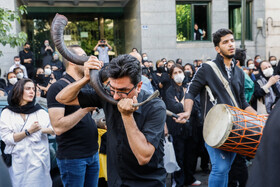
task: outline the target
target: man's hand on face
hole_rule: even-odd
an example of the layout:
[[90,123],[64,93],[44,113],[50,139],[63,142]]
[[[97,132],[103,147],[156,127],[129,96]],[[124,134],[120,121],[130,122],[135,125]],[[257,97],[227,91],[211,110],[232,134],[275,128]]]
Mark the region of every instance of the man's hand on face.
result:
[[84,63],[84,78],[88,79],[89,81],[90,79],[90,71],[91,69],[100,70],[103,65],[104,64],[100,61],[98,59],[96,56],[90,56],[90,57],[87,62]]
[[131,99],[132,98],[127,98],[121,99],[118,103],[118,109],[122,116],[129,116],[133,114],[133,112],[137,110],[139,108],[137,107],[132,106],[132,104],[137,103],[138,103],[136,96],[135,96]]

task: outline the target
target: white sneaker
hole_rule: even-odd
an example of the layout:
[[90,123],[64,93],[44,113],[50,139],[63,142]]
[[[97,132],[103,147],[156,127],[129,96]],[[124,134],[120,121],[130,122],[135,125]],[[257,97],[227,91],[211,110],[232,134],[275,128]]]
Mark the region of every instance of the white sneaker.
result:
[[194,186],[198,186],[201,185],[201,181],[197,180],[195,182],[190,185]]

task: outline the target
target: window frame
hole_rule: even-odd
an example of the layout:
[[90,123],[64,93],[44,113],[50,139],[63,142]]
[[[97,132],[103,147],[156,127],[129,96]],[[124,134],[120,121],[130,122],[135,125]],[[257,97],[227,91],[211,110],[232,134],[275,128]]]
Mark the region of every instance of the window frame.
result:
[[[177,43],[181,43],[198,42],[207,42],[212,41],[212,37],[211,32],[212,32],[211,17],[211,0],[204,0],[206,1],[201,0],[197,2],[195,1],[180,0],[176,0],[176,5],[185,4],[190,4],[191,6],[191,28],[194,28],[194,22],[195,24],[194,17],[194,6],[201,5],[206,5],[207,7],[207,13],[206,11],[207,18],[206,23],[207,21],[207,28],[206,32],[207,40],[194,40],[194,31],[195,30],[191,29],[191,40],[182,41],[178,41],[176,40]],[[177,21],[176,23],[176,37],[177,35]],[[176,12],[176,8],[175,6],[175,10]]]
[[[252,27],[253,29],[252,24],[253,26],[252,21],[252,15],[253,1],[251,0],[247,0],[246,3],[246,26],[245,30],[246,30],[245,40],[251,41],[253,40],[252,33]],[[241,7],[241,2],[239,1],[229,1],[228,13],[228,17],[229,21],[228,25],[229,29],[231,24],[230,19],[230,6],[235,6],[240,5]],[[242,39],[236,39],[235,40],[239,41]]]

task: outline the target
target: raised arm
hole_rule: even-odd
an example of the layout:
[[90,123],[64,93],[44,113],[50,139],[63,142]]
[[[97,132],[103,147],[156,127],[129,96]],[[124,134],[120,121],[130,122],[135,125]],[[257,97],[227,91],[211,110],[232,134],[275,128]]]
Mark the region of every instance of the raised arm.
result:
[[78,98],[79,97],[77,97],[82,87],[83,88],[90,80],[90,75],[89,73],[90,69],[97,69],[97,70],[101,69],[102,64],[95,56],[91,56],[87,62],[85,62],[84,67],[84,77],[81,79],[75,82],[70,84],[59,92],[56,97],[56,100],[61,103],[67,105],[79,105]]

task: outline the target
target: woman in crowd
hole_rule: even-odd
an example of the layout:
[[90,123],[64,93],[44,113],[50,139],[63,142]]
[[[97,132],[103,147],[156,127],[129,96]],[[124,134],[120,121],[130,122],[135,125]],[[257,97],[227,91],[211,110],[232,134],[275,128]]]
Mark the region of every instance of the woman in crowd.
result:
[[254,59],[254,64],[257,69],[261,68],[259,67],[261,66],[259,66],[262,61],[262,60],[260,55],[256,55]]
[[[174,172],[174,179],[176,183],[176,187],[182,187],[185,185],[199,185],[202,183],[194,178],[193,173],[193,168],[192,164],[195,163],[196,156],[192,147],[193,143],[190,140],[192,129],[189,123],[183,124],[179,124],[174,121],[171,117],[167,117],[166,121],[168,129],[169,134],[171,134],[173,138],[173,143],[177,162],[181,170]],[[166,90],[166,99],[165,97],[166,108],[174,113],[180,113],[184,111],[184,94],[186,90],[185,85],[183,85],[183,81],[185,77],[183,68],[180,64],[175,64],[170,70],[171,83],[170,87]]]
[[248,61],[247,59],[246,65],[248,68],[249,72],[248,74],[252,80],[253,81],[257,80],[256,79],[256,77],[259,73],[258,69],[256,68],[254,63],[253,59],[249,59]]
[[49,40],[45,40],[44,43],[44,44],[41,48],[42,64],[44,67],[45,65],[50,63],[52,59],[53,50],[49,43]]
[[[56,79],[55,79],[53,74],[52,73],[51,67],[48,63],[44,68],[44,70],[42,68],[38,68],[35,76],[35,80],[36,86],[40,89],[41,93],[41,97],[47,98],[46,97],[46,95],[48,90],[52,83],[56,82]],[[42,72],[42,69],[44,71]],[[45,74],[41,74],[43,73],[44,73]]]
[[160,94],[163,99],[165,98],[165,95],[166,91],[170,85],[170,79],[168,74],[166,70],[168,70],[167,69],[164,64],[163,61],[159,60],[156,63],[156,67],[157,71],[155,71],[152,75],[152,80],[153,78],[152,84],[155,90],[157,90],[156,89],[160,91]]
[[35,186],[46,187],[50,187],[52,183],[50,175],[50,158],[48,140],[47,134],[54,134],[53,130],[52,130],[49,118],[48,113],[37,104],[35,104],[35,85],[31,79],[21,79],[15,84],[8,97],[8,106],[4,108],[1,114],[0,129],[0,133],[2,140],[6,143],[5,154],[12,154],[12,164],[9,170],[12,182],[14,187]]
[[278,75],[273,75],[274,70],[273,69],[271,64],[267,61],[264,61],[260,63],[260,75],[259,77],[255,82],[254,94],[255,100],[254,106],[258,113],[262,113],[262,114],[266,113],[270,113],[275,104],[278,100],[280,96],[280,84],[279,80],[280,76]]
[[184,82],[187,81],[185,82],[190,82],[195,72],[195,68],[194,65],[193,65],[189,63],[188,63],[184,65],[185,80]]
[[280,75],[280,64],[276,62],[278,61],[277,60],[276,56],[270,56],[269,58],[269,62],[270,62],[274,70],[274,75]]
[[53,53],[53,58],[50,62],[49,65],[50,63],[51,69],[52,71],[56,80],[59,80],[62,76],[62,75],[65,70],[65,69],[62,62],[59,59],[59,57],[57,53],[55,53],[57,52]]
[[24,79],[24,74],[22,69],[19,67],[15,68],[13,71],[15,74],[18,80],[22,79],[23,77]]
[[5,91],[8,95],[11,89],[12,89],[14,85],[18,80],[15,73],[13,72],[9,72],[7,75],[7,86],[5,87]]

